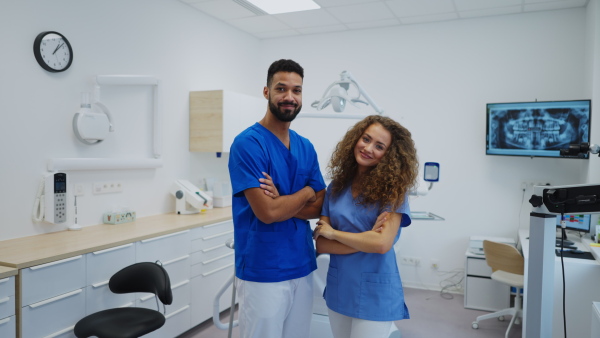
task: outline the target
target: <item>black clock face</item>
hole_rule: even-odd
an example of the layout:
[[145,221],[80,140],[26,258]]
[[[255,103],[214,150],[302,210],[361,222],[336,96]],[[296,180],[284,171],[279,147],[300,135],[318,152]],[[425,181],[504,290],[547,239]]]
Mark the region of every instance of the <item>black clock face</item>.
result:
[[33,48],[35,57],[42,68],[50,72],[61,72],[66,70],[71,66],[73,58],[73,53],[72,48],[68,40],[61,34],[57,32],[48,31],[38,34],[35,40]]

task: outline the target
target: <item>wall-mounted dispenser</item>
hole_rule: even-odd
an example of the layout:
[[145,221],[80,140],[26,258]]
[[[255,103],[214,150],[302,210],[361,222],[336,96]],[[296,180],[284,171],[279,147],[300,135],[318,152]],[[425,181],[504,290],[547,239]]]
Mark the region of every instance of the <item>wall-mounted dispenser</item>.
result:
[[114,130],[110,113],[107,107],[103,104],[99,102],[94,102],[94,106],[100,109],[102,113],[97,113],[92,110],[92,105],[90,101],[90,93],[86,92],[83,92],[81,98],[81,106],[79,110],[73,117],[73,129],[76,137],[83,143],[89,145],[94,145],[100,143],[107,137],[109,132],[113,132]]

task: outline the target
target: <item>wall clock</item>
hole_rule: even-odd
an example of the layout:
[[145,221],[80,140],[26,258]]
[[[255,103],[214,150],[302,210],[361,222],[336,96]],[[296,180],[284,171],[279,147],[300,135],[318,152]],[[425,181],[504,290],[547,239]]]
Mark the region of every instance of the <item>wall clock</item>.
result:
[[45,31],[38,34],[34,42],[33,51],[36,59],[40,66],[47,71],[52,72],[61,72],[66,70],[71,66],[73,59],[73,51],[69,42],[65,36],[57,32],[51,31]]

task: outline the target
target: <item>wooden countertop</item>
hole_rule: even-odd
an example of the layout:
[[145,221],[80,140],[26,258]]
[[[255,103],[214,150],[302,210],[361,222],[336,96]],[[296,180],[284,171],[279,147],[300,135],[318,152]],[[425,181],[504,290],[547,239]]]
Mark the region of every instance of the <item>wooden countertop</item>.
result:
[[3,279],[12,276],[16,275],[18,273],[18,269],[9,267],[0,266],[0,279]]
[[[0,265],[20,269],[88,253],[134,242],[145,239],[185,230],[232,219],[231,207],[209,209],[206,213],[187,215],[178,215],[174,213],[164,214],[139,218],[134,222],[119,224],[103,224],[83,227],[80,231],[72,231],[68,230],[8,240],[0,241]],[[2,275],[2,270],[0,270],[0,278]]]

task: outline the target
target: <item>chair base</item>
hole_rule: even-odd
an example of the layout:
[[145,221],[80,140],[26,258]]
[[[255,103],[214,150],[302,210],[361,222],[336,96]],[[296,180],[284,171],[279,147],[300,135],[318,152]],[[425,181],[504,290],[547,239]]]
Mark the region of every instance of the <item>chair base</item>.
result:
[[479,316],[476,319],[472,324],[473,329],[479,329],[479,321],[494,318],[498,318],[506,316],[512,316],[511,320],[505,334],[505,338],[508,338],[508,335],[513,324],[520,324],[523,316],[522,309],[518,308],[513,307],[513,308],[504,309],[493,313]]

